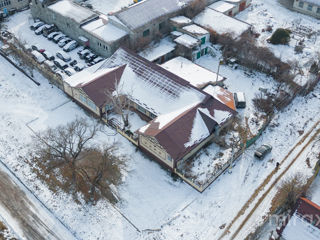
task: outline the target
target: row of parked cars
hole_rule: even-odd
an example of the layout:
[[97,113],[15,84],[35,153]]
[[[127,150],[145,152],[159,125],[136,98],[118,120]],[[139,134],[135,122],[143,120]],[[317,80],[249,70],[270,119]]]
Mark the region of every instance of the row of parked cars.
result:
[[73,75],[77,71],[82,71],[85,67],[93,65],[105,59],[91,52],[88,48],[83,46],[79,47],[77,52],[80,58],[84,60],[86,64],[79,63],[74,58],[74,61],[68,53],[78,47],[78,43],[61,32],[57,28],[54,24],[46,24],[39,20],[30,26],[30,29],[34,31],[36,35],[41,35],[45,36],[49,40],[55,42],[64,51],[58,51],[55,55],[45,49],[38,44],[31,45],[31,52],[35,59],[40,63],[44,63],[50,67],[54,71],[58,69],[62,70],[69,76]]

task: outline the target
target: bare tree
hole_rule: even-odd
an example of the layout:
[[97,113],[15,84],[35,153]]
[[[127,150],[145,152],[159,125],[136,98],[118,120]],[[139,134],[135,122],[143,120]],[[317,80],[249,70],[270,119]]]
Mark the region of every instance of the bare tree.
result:
[[116,113],[121,115],[123,123],[125,127],[129,126],[128,109],[130,109],[131,103],[130,98],[130,94],[124,92],[124,83],[120,83],[117,79],[115,85],[114,89],[116,89],[112,92],[110,91],[106,91],[106,94],[107,98],[111,100],[111,104],[113,105],[114,110]]
[[[115,155],[114,152],[116,148],[115,144],[108,146],[104,146],[93,144],[93,140],[101,130],[101,125],[97,122],[88,122],[82,118],[77,118],[74,122],[41,132],[36,134],[33,142],[35,149],[33,153],[33,158],[37,164],[37,168],[44,171],[37,171],[41,176],[39,176],[50,184],[59,185],[63,190],[70,191],[76,196],[75,192],[81,192],[87,202],[96,202],[100,196],[104,196],[112,202],[116,202],[118,198],[112,189],[111,185],[117,186],[121,181],[121,170],[124,165],[124,157]],[[60,182],[61,176],[63,177],[63,183]],[[52,188],[56,189],[56,185]]]
[[186,10],[186,16],[190,18],[193,18],[202,11],[203,11],[207,4],[207,0],[193,0],[189,5]]

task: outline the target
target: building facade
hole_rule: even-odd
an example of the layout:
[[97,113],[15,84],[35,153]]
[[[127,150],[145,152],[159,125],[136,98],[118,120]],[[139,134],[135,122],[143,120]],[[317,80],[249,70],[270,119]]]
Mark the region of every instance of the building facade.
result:
[[294,10],[317,18],[320,18],[320,1],[314,0],[294,0],[293,5]]
[[24,8],[28,7],[29,3],[29,0],[0,0],[0,12],[5,15],[7,15],[13,10],[20,10]]

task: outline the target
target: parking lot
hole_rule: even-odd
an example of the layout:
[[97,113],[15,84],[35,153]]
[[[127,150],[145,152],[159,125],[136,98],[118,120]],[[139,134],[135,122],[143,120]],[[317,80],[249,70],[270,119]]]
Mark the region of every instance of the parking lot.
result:
[[[69,38],[67,34],[61,32],[56,28],[51,25],[47,25],[46,23],[36,22],[32,19],[28,17],[30,11],[25,11],[16,15],[7,25],[8,31],[12,32],[39,63],[46,64],[54,71],[60,74],[64,78],[74,74],[75,73],[104,59],[97,55],[89,49],[85,49],[74,39]],[[83,58],[78,54],[83,50]],[[43,36],[47,34],[47,37]],[[51,41],[47,38],[51,38]]]

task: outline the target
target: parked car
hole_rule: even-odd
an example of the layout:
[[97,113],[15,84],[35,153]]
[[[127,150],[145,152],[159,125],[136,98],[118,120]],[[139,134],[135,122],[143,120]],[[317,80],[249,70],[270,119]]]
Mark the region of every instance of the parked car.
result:
[[64,46],[63,49],[64,51],[69,52],[76,48],[78,45],[78,43],[74,40],[71,41]]
[[49,51],[45,51],[41,54],[48,60],[54,60],[55,59],[54,55],[50,52]]
[[41,21],[37,21],[39,22],[36,22],[29,27],[31,28],[29,29],[34,30],[46,24]]
[[73,40],[67,37],[64,37],[66,38],[62,38],[58,43],[58,46],[62,48],[68,43],[72,41]]
[[66,35],[62,33],[61,33],[57,35],[53,38],[53,40],[56,44],[57,43],[63,38],[67,36]]
[[35,44],[31,46],[31,49],[39,52],[42,53],[46,50],[43,48],[38,44]]
[[105,59],[99,56],[93,59],[94,64],[96,64],[104,60]]
[[41,35],[42,34],[44,29],[48,26],[50,25],[43,25],[41,26],[35,30],[35,34],[37,35]]
[[85,58],[85,62],[89,63],[90,62],[95,58],[98,56],[93,53],[90,53],[88,54],[83,58]]
[[91,53],[91,51],[87,49],[85,49],[79,53],[79,57],[82,59],[84,59],[86,56],[87,55]]
[[69,62],[71,59],[71,57],[66,53],[62,51],[60,51],[56,53],[56,56],[65,62]]
[[62,32],[53,32],[51,33],[47,36],[48,40],[53,40],[54,37],[61,33]]
[[50,33],[54,32],[58,29],[57,28],[54,24],[49,24],[51,25],[46,25],[46,26],[43,30],[43,36],[47,37]]
[[85,46],[81,46],[77,49],[77,53],[79,56],[82,51],[87,49],[87,47]]
[[272,148],[272,146],[268,144],[264,144],[257,149],[256,150],[254,154],[257,158],[262,159],[270,152],[271,152]]
[[42,63],[46,60],[44,56],[42,55],[37,51],[33,50],[31,53],[33,57],[38,63]]
[[63,70],[67,68],[68,68],[68,64],[63,61],[59,59],[55,59],[57,60],[54,60],[54,64],[59,68]]
[[75,60],[72,61],[68,64],[73,67],[77,64],[77,61]]
[[57,66],[54,64],[55,63],[49,60],[45,60],[43,64],[44,64],[48,67],[54,71],[57,69]]
[[246,103],[245,94],[242,92],[236,92],[235,94],[234,92],[234,96],[235,106],[238,108],[244,108],[246,107]]
[[76,73],[76,72],[73,68],[69,67],[67,68],[66,68],[64,72],[69,76],[71,76]]
[[78,72],[82,71],[85,67],[85,66],[86,65],[79,63],[74,66],[74,70]]

